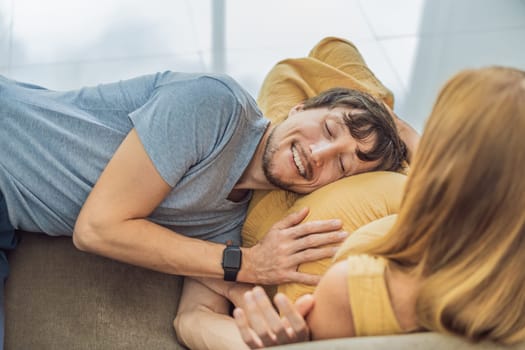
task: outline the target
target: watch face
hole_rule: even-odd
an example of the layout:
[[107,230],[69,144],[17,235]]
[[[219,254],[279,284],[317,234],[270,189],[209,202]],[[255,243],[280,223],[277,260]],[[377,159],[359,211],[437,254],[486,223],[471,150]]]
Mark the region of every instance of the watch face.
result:
[[240,266],[241,258],[241,254],[242,254],[240,249],[227,249],[224,251],[223,266],[225,268],[239,268]]

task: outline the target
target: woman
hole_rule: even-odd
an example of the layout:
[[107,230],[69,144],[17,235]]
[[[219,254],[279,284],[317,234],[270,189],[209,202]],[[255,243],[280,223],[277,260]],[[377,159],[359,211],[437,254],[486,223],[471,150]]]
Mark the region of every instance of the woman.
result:
[[299,341],[366,335],[392,334],[426,330],[459,335],[473,341],[488,340],[504,344],[516,343],[525,340],[525,268],[525,214],[525,183],[522,172],[525,167],[525,72],[513,68],[491,67],[464,71],[451,79],[441,91],[428,121],[412,166],[398,218],[386,235],[365,246],[352,247],[349,258],[332,266],[322,279],[314,294],[315,304],[311,299],[304,299],[294,306],[282,295],[276,296],[275,301],[283,317],[277,315],[263,291],[259,287],[245,294],[243,309],[236,309],[234,315],[244,341],[252,348]]

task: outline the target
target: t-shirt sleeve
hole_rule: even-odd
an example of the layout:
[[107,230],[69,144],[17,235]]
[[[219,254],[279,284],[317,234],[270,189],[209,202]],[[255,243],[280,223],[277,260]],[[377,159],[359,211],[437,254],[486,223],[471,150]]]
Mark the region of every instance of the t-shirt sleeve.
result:
[[238,122],[237,106],[234,95],[228,87],[218,80],[210,77],[199,78],[172,82],[157,87],[145,104],[130,114],[130,118],[147,153],[160,175],[169,185],[173,187],[200,162],[206,158],[214,155],[217,151],[217,145],[223,145],[234,129],[230,124]]

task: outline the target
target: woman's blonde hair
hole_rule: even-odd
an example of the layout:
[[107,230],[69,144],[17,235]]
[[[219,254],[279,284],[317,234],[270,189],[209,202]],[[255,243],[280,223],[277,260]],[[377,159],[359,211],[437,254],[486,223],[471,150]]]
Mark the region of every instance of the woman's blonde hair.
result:
[[417,300],[416,309],[418,321],[422,327],[430,330],[461,335],[475,341],[486,339],[507,344],[525,340],[525,72],[513,68],[491,67],[475,70],[463,71],[448,81],[439,95],[427,124],[410,173],[397,222],[387,235],[367,248],[368,253],[385,257],[421,276],[423,281]]

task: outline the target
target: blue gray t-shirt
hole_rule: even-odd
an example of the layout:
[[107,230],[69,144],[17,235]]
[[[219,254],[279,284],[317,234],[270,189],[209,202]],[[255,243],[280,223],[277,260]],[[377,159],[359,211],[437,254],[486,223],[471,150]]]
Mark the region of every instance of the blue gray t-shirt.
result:
[[250,161],[269,121],[263,117],[254,100],[235,82],[228,76],[164,72],[119,82],[65,92],[58,92],[0,77],[0,188],[6,199],[11,222],[15,228],[54,235],[71,235],[80,209],[99,176],[123,139],[131,129],[135,128],[144,147],[159,173],[174,188],[149,218],[155,222],[187,236],[220,242],[230,239],[238,242],[249,199],[237,203],[226,199]]

